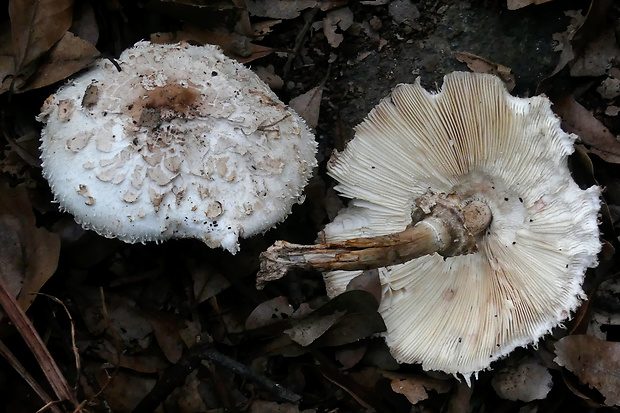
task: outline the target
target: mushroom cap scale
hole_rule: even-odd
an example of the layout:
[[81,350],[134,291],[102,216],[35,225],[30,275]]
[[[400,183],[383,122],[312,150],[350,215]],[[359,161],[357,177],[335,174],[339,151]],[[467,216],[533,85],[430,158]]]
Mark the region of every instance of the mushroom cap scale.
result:
[[[499,78],[488,75],[457,72],[446,76],[441,91],[435,94],[427,92],[419,83],[397,86],[389,97],[385,98],[356,129],[356,135],[343,152],[335,155],[329,163],[329,172],[338,182],[336,189],[352,202],[323,231],[325,242],[336,242],[359,237],[371,237],[403,231],[412,221],[411,212],[416,200],[428,192],[454,194],[462,199],[483,201],[494,216],[486,231],[477,236],[478,251],[472,254],[445,258],[434,254],[379,270],[383,296],[379,308],[387,326],[386,341],[397,362],[420,363],[424,369],[464,375],[466,379],[518,347],[534,343],[569,316],[584,296],[581,286],[586,268],[597,266],[597,255],[601,248],[597,223],[600,190],[596,186],[582,191],[572,179],[566,162],[576,137],[561,130],[559,119],[552,113],[548,99],[540,96],[524,99],[509,95]],[[343,292],[359,271],[334,271],[324,274],[329,296]]]
[[132,242],[191,237],[202,239],[211,247],[222,247],[232,252],[238,251],[238,237],[248,237],[265,231],[284,219],[293,205],[301,200],[302,191],[315,165],[316,141],[302,119],[278,100],[277,96],[249,69],[225,56],[216,46],[162,45],[140,42],[123,53],[118,60],[121,72],[108,60],[98,61],[92,68],[61,88],[47,100],[38,119],[44,122],[41,147],[44,173],[61,207],[73,214],[78,222],[104,235]]

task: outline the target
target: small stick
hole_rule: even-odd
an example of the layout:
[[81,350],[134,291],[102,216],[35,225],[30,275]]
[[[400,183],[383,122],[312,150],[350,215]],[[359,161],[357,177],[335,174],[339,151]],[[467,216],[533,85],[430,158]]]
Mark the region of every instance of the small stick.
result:
[[246,379],[254,382],[272,393],[280,399],[293,403],[301,401],[301,396],[291,391],[266,377],[257,374],[249,367],[219,352],[209,343],[196,345],[174,365],[167,369],[163,374],[150,392],[140,402],[133,410],[132,413],[143,413],[155,411],[160,404],[171,394],[174,389],[182,385],[190,373],[199,366],[202,360],[210,360],[214,363],[219,365],[232,371]]

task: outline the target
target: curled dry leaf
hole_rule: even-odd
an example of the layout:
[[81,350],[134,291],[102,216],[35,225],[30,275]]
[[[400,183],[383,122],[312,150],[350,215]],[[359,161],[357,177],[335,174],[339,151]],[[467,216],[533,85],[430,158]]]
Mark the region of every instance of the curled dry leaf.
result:
[[620,342],[609,342],[585,335],[574,335],[562,338],[554,345],[557,357],[553,360],[561,366],[565,367],[574,374],[583,382],[599,391],[605,398],[605,404],[609,406],[620,405],[620,378],[617,373],[620,369]]
[[190,271],[193,281],[194,296],[197,304],[201,303],[227,289],[231,284],[218,270],[206,265],[193,265]]
[[36,73],[32,76],[32,80],[16,91],[22,92],[50,85],[66,78],[84,68],[95,60],[100,54],[93,44],[74,35],[70,32],[66,32],[64,36],[51,49],[48,55],[41,61]]
[[185,328],[185,324],[181,318],[176,315],[152,310],[145,314],[149,321],[153,330],[155,338],[159,347],[164,354],[167,360],[173,363],[179,361],[183,353],[184,344],[179,332]]
[[513,90],[515,86],[515,77],[510,68],[500,64],[492,62],[480,56],[475,55],[471,53],[458,51],[454,53],[455,58],[461,62],[466,64],[470,70],[476,73],[485,73],[498,76],[504,83],[509,92]]
[[274,19],[293,19],[299,16],[302,11],[309,8],[315,7],[319,4],[318,0],[246,0],[245,2],[247,9],[251,15],[261,17],[266,17]]
[[552,0],[507,0],[507,8],[510,10],[514,10],[522,8],[532,4],[538,5],[541,4],[551,1]]
[[448,392],[452,387],[452,382],[447,380],[434,379],[429,377],[406,374],[400,374],[387,371],[383,371],[383,376],[391,380],[391,387],[394,392],[404,395],[409,401],[413,405],[428,398],[427,390],[433,390],[440,394]]
[[608,162],[616,163],[620,163],[620,141],[587,109],[580,104],[570,95],[565,95],[560,98],[555,100],[554,110],[562,119],[562,126],[566,131],[574,133],[578,135],[582,142],[589,146],[590,151]]
[[289,318],[293,312],[293,308],[289,303],[287,298],[283,296],[277,297],[262,303],[257,306],[248,317],[245,324],[246,329],[253,329],[266,326]]
[[254,400],[250,406],[249,411],[251,413],[310,413],[316,411],[308,409],[300,411],[298,406],[294,404],[290,403],[279,403],[272,401],[258,400]]
[[0,265],[6,283],[11,286],[12,292],[18,296],[18,302],[24,310],[30,306],[40,289],[54,273],[57,267],[60,249],[60,240],[57,234],[51,233],[43,228],[37,228],[32,208],[26,189],[22,187],[10,188],[6,182],[0,182],[0,236],[3,246],[0,250]]
[[612,66],[613,62],[617,61],[620,56],[620,47],[617,43],[614,28],[610,27],[600,32],[598,36],[587,44],[583,52],[572,64],[570,68],[570,73],[572,77],[587,76],[591,77],[604,75]]
[[346,314],[345,311],[337,311],[331,314],[323,316],[313,314],[295,322],[293,327],[284,331],[293,341],[303,346],[307,346],[311,344],[322,335],[338,321],[342,317]]
[[284,331],[293,341],[303,346],[307,346],[315,342],[320,346],[336,346],[355,342],[386,330],[380,315],[376,312],[378,304],[375,298],[371,293],[360,290],[351,290],[339,295],[309,314],[307,312],[307,306],[302,305],[291,317],[292,328]]
[[353,12],[347,7],[344,8],[336,9],[328,12],[322,23],[324,33],[330,45],[335,48],[339,46],[344,39],[344,36],[337,31],[346,31],[353,23],[354,19]]
[[306,121],[309,126],[315,129],[318,123],[323,91],[323,86],[316,86],[305,93],[290,100],[289,105],[292,108]]
[[33,62],[46,52],[65,35],[71,24],[73,0],[9,0],[9,8],[14,54],[14,62],[15,72],[19,74],[21,70]]
[[518,400],[528,402],[545,398],[553,386],[552,376],[544,365],[538,360],[531,357],[527,357],[514,366],[509,366],[499,371],[492,379],[492,386],[496,392],[501,398],[514,401]]
[[151,42],[159,44],[174,43],[185,41],[192,43],[198,43],[202,45],[209,44],[218,45],[226,55],[242,63],[247,63],[254,60],[269,55],[274,51],[271,48],[251,43],[247,37],[221,29],[209,30],[204,30],[194,26],[186,25],[183,29],[175,32],[167,33],[158,33],[152,34],[150,38]]

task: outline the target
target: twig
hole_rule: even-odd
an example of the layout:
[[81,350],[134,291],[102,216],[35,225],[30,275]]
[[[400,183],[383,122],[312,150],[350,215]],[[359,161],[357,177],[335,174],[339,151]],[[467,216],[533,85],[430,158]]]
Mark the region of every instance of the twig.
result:
[[56,297],[46,294],[42,293],[38,293],[38,294],[54,301],[61,306],[65,311],[70,323],[71,337],[72,348],[75,360],[76,373],[76,377],[75,382],[78,383],[80,379],[81,365],[78,347],[77,346],[75,336],[76,338],[75,324],[73,319],[68,309],[64,303]]
[[0,340],[0,353],[27,383],[33,390],[46,404],[46,407],[48,404],[54,413],[61,413],[60,409],[56,406],[50,404],[55,403],[47,393],[24,367],[5,344]]
[[317,5],[307,16],[305,24],[301,31],[297,34],[295,41],[295,45],[293,51],[294,53],[289,55],[285,64],[283,68],[283,79],[286,81],[288,78],[290,70],[295,59],[298,54],[300,49],[304,42],[304,39],[308,31],[312,25],[317,14],[320,8]]
[[4,275],[0,275],[0,304],[15,327],[32,352],[56,395],[61,400],[66,400],[72,403],[76,407],[79,403],[74,392],[71,388],[31,322],[8,289],[4,280]]
[[263,376],[258,375],[252,371],[249,367],[215,350],[212,345],[208,344],[200,344],[194,347],[174,365],[167,369],[151,391],[140,402],[131,413],[146,413],[154,411],[172,392],[176,388],[182,385],[185,381],[187,377],[194,369],[198,367],[203,360],[209,360],[240,375],[244,378],[254,382],[283,400],[295,403],[301,400],[301,396],[283,387],[277,383]]

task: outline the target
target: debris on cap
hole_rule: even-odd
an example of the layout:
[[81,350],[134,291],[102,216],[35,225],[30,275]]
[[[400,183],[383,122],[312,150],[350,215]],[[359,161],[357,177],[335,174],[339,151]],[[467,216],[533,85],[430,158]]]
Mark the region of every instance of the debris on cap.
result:
[[600,244],[597,217],[600,205],[598,186],[583,190],[573,181],[566,162],[577,136],[563,132],[546,96],[522,99],[509,95],[500,79],[491,75],[457,72],[446,76],[440,93],[428,93],[418,82],[398,85],[356,129],[356,135],[343,152],[334,155],[327,168],[338,183],[336,190],[351,202],[319,236],[322,243],[311,247],[279,242],[262,255],[260,280],[270,280],[269,271],[281,274],[291,267],[316,267],[322,271],[330,297],[344,292],[350,281],[366,269],[378,266],[383,293],[379,309],[386,325],[385,339],[394,358],[401,363],[420,363],[424,369],[463,375],[466,380],[518,347],[533,344],[569,317],[584,297],[581,286],[586,269],[596,266]]
[[107,237],[116,237],[127,242],[158,241],[173,238],[199,238],[211,247],[221,247],[235,253],[238,249],[238,239],[264,232],[286,217],[294,204],[302,201],[302,192],[315,166],[316,141],[300,116],[282,103],[272,91],[249,69],[225,56],[217,46],[165,45],[140,42],[124,52],[116,62],[102,60],[60,89],[46,100],[38,119],[44,123],[41,148],[44,174],[62,208],[72,214],[79,223]]

